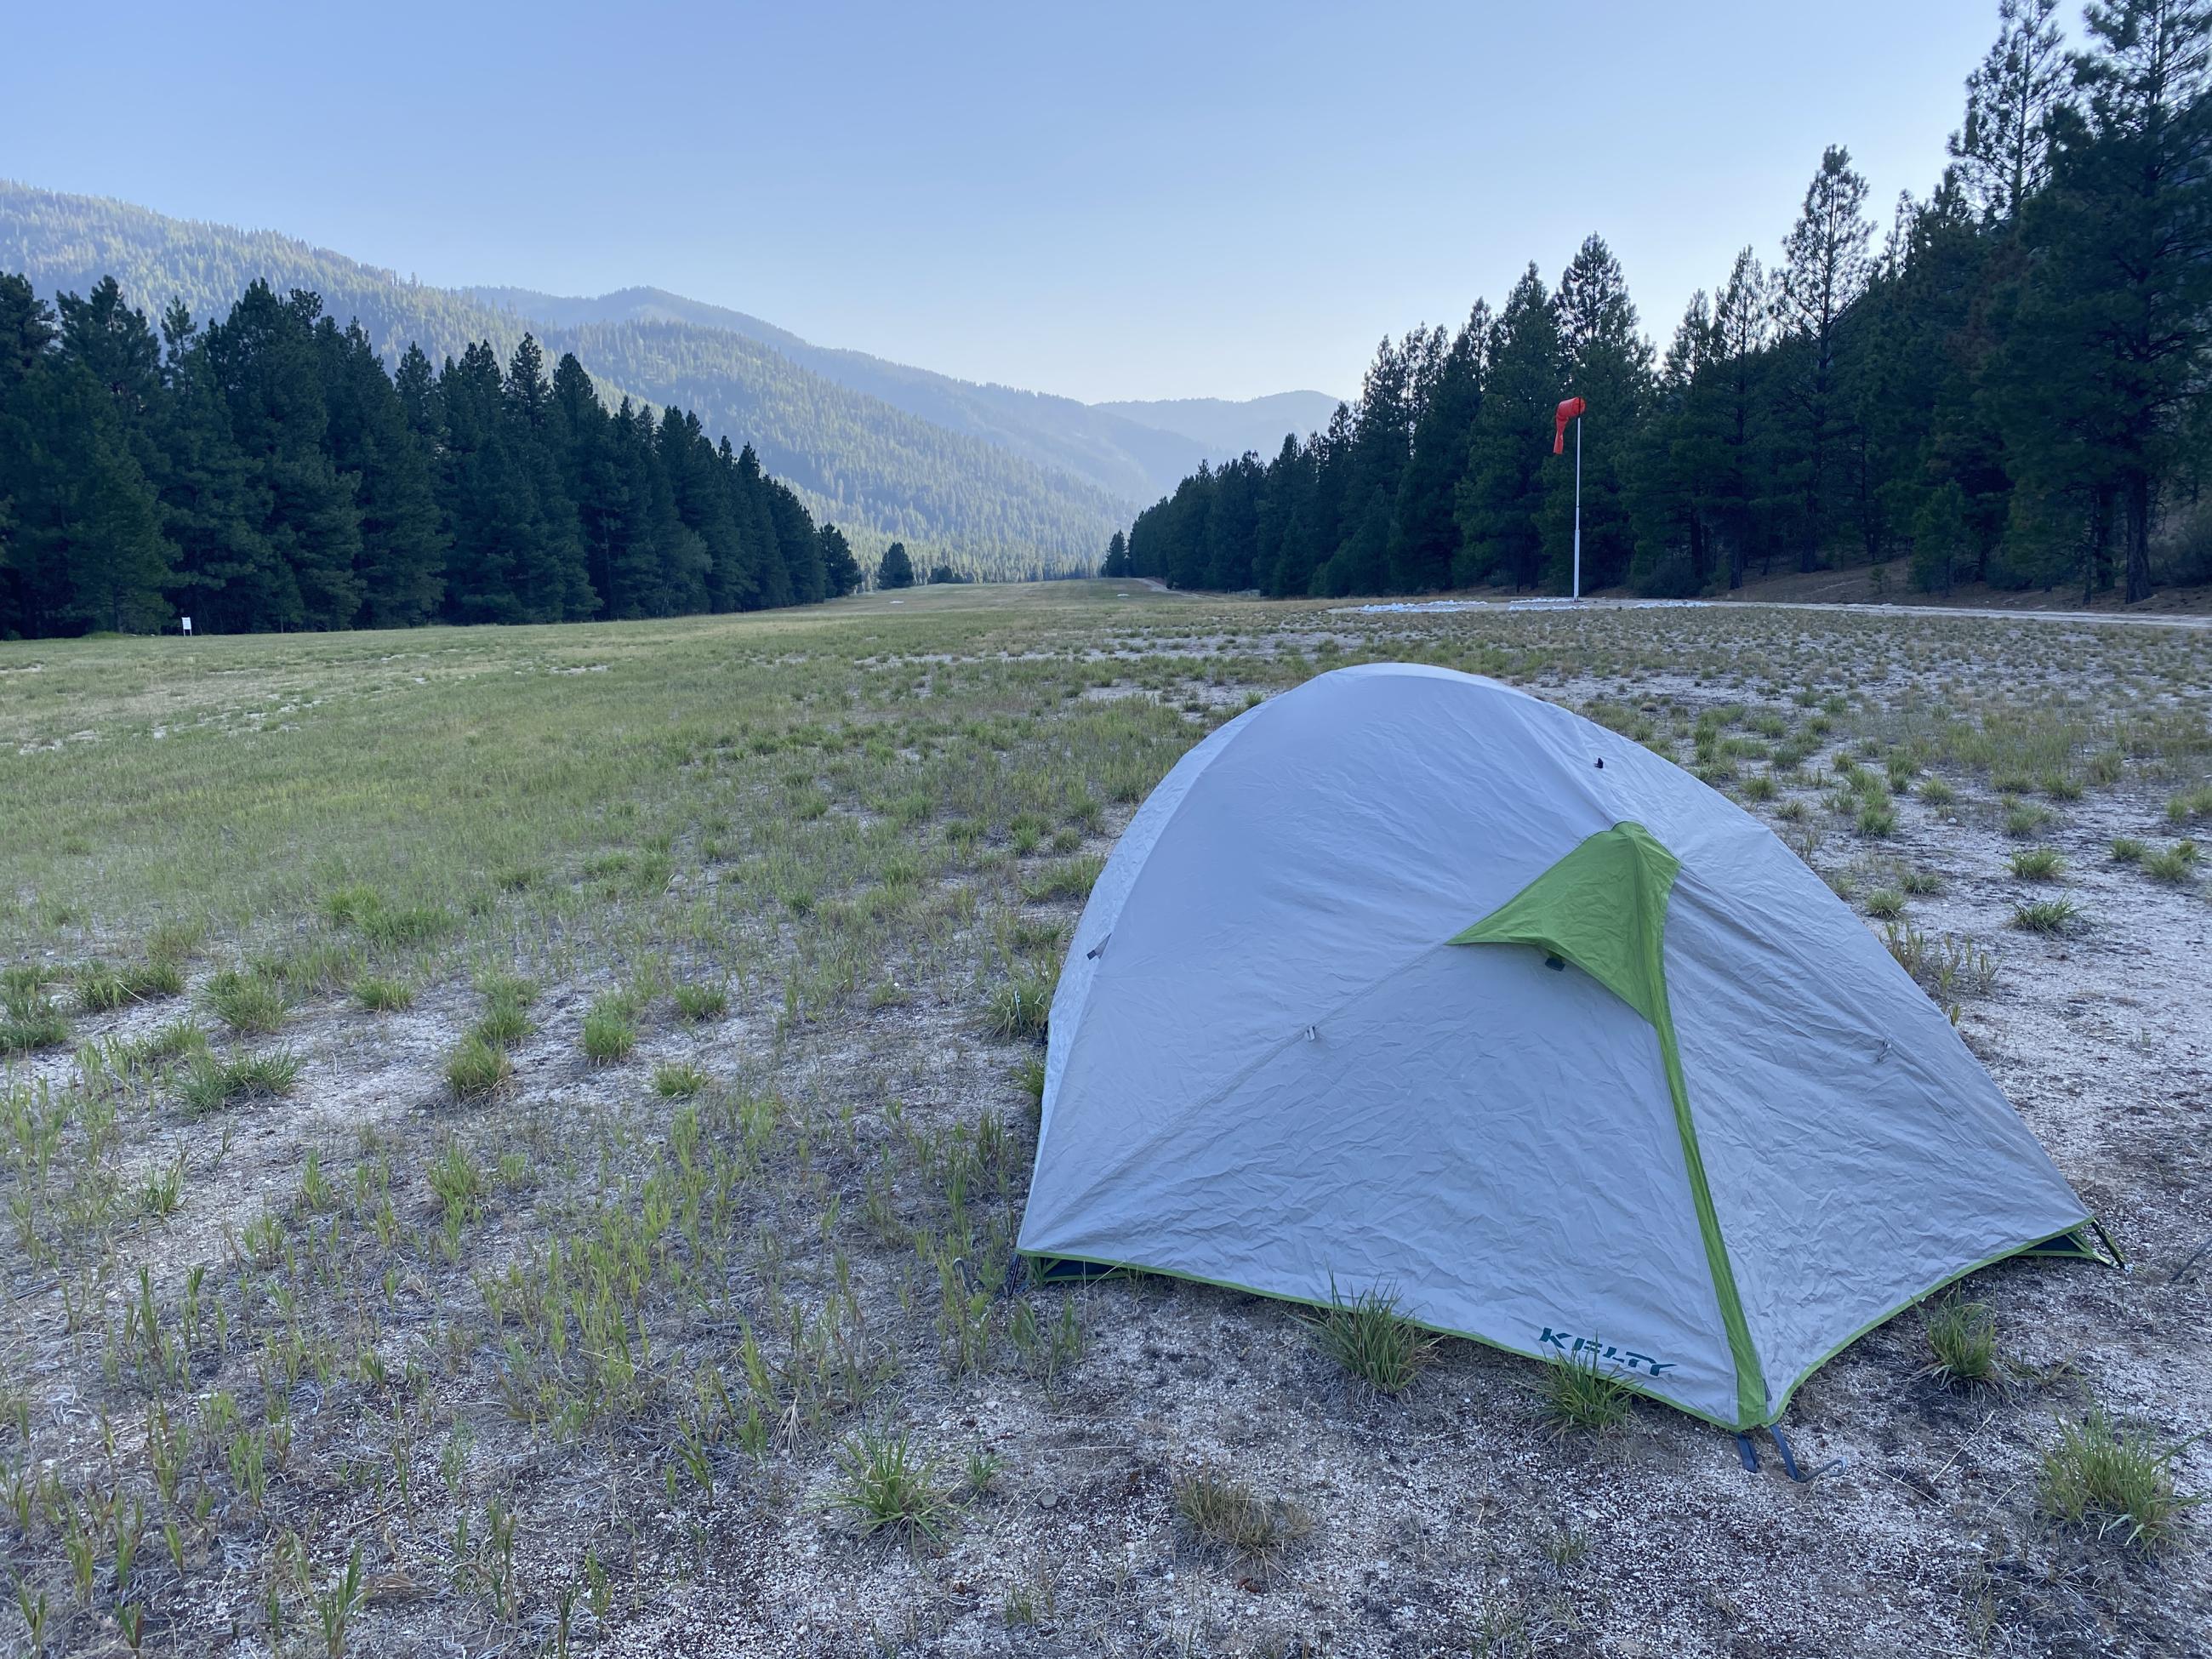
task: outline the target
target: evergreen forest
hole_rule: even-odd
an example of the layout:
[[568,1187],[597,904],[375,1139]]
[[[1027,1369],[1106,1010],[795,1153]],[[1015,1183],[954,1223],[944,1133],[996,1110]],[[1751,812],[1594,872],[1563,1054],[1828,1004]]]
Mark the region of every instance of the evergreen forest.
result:
[[710,441],[696,413],[622,402],[609,410],[573,353],[550,368],[537,339],[525,333],[503,363],[487,341],[437,365],[410,344],[392,372],[358,323],[340,329],[313,292],[252,283],[221,319],[200,325],[179,301],[154,327],[111,277],[50,307],[24,276],[0,275],[0,637],[150,631],[189,616],[197,631],[262,631],[653,617],[807,604],[860,587],[863,573],[846,538],[762,468],[752,449]]
[[1646,337],[1616,256],[1593,234],[1550,283],[1533,263],[1497,307],[1480,301],[1458,329],[1419,327],[1381,345],[1356,401],[1308,439],[1194,473],[1107,545],[1104,574],[1158,576],[1174,586],[1282,595],[1409,594],[1485,586],[1565,593],[1572,578],[1576,432],[1554,455],[1554,408],[1571,396],[1586,398],[1581,483],[1583,586],[1677,598],[1741,586],[1747,576],[1857,565],[1935,593],[1964,582],[2147,598],[2159,584],[2212,580],[2212,517],[2201,499],[2212,453],[2212,6],[2203,0],[2107,0],[2087,6],[2081,40],[2069,43],[2051,0],[2002,0],[1997,38],[1967,82],[1966,109],[1940,179],[1924,199],[1905,195],[1881,226],[1847,148],[1828,148],[1771,264],[1749,246],[1687,308],[1662,352]]

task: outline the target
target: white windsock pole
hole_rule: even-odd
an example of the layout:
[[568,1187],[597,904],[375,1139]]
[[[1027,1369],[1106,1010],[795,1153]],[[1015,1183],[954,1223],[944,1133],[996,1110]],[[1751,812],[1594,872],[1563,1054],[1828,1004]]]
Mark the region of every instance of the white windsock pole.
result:
[[1578,601],[1580,595],[1580,562],[1581,544],[1580,522],[1580,502],[1582,476],[1582,435],[1583,417],[1578,415],[1575,422],[1577,443],[1574,537],[1573,556],[1573,598]]
[[1580,597],[1581,538],[1580,507],[1582,474],[1582,420],[1588,406],[1584,398],[1573,396],[1560,402],[1555,410],[1553,455],[1564,453],[1565,429],[1570,420],[1574,423],[1576,440],[1576,459],[1573,545],[1572,599],[1578,601]]

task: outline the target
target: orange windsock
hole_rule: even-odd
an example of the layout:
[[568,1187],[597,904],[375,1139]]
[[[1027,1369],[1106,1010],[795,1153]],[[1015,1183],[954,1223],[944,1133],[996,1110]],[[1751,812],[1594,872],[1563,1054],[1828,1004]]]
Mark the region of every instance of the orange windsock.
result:
[[1578,396],[1563,401],[1558,404],[1555,413],[1555,429],[1554,454],[1563,453],[1565,433],[1569,422],[1583,416],[1586,410],[1586,401]]

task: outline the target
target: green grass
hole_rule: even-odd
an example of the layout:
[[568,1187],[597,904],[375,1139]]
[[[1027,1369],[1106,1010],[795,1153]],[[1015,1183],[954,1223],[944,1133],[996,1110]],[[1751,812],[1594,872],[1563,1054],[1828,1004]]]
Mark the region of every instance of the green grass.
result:
[[917,1453],[908,1434],[865,1429],[847,1440],[837,1456],[839,1477],[828,1495],[827,1507],[851,1519],[863,1536],[883,1534],[907,1542],[942,1540],[957,1510],[943,1481],[941,1463]]
[[65,1043],[70,1040],[71,1028],[68,1018],[46,998],[38,996],[9,999],[0,1011],[0,1055],[23,1054]]
[[[17,1299],[0,1353],[0,1488],[20,1469],[33,1519],[6,1525],[8,1580],[52,1605],[47,1652],[124,1651],[122,1611],[146,1605],[151,1650],[325,1650],[319,1609],[365,1516],[374,1562],[434,1593],[368,1598],[347,1650],[422,1651],[467,1621],[522,1648],[601,1651],[653,1600],[729,1570],[726,1545],[760,1523],[805,1533],[860,1425],[912,1425],[922,1512],[974,1534],[923,1589],[1045,1625],[1040,1650],[1169,1638],[1255,1650],[1327,1620],[1356,1649],[1338,1594],[1347,1559],[1466,1578],[1488,1599],[1486,1558],[1425,1532],[1411,1487],[1440,1470],[1479,1498],[1499,1470],[1550,1462],[1626,1513],[1665,1512],[1670,1469],[1607,1445],[1551,1453],[1455,1351],[1419,1374],[1407,1406],[1352,1399],[1281,1308],[1133,1277],[1005,1294],[1031,1158],[1049,998],[1098,854],[1179,757],[1237,708],[1345,661],[1404,655],[1489,674],[1543,695],[1601,685],[1630,739],[1778,792],[1762,813],[1875,908],[1923,890],[1891,849],[1956,875],[1963,918],[2014,880],[1989,853],[1996,781],[2046,808],[2051,778],[2084,784],[2083,833],[2204,775],[2202,642],[2145,629],[2072,630],[1755,611],[1371,617],[1067,582],[780,613],[544,628],[0,643],[0,980],[10,1023],[52,1022],[52,1041],[0,1081],[0,1271]],[[778,1571],[849,1647],[902,1616],[842,1513],[818,1557],[792,1549]],[[1125,1595],[1062,1549],[1073,1521],[1131,1516],[1211,1557],[1167,1581],[1147,1557]],[[298,1108],[189,1109],[192,1078],[299,1032]],[[1988,987],[1992,951],[1896,918],[1899,951],[1946,1006]],[[78,1017],[70,963],[186,972],[192,1000]],[[1579,1517],[1539,1507],[1501,1522],[1516,1591],[1551,1595]],[[1277,1496],[1331,1507],[1314,1600],[1238,1587],[1300,1528]],[[234,1037],[206,985],[222,969],[272,987],[290,1019],[276,1036]],[[594,994],[613,987],[639,1038],[629,1066],[587,1071],[576,1029]],[[1936,1471],[1967,1428],[1899,1398],[1896,1455]],[[1956,1553],[1949,1511],[1909,1504],[1891,1518],[1916,1559]],[[1199,1437],[1143,1449],[1152,1402],[1204,1394]],[[1392,1480],[1343,1525],[1324,1484],[1366,1458]],[[2115,1202],[2156,1203],[2164,1191],[2127,1150],[2100,1167]],[[1996,1506],[2024,1569],[2044,1570],[2021,1489]],[[2156,1321],[2130,1335],[2147,1366],[2181,1363],[2186,1336]],[[1293,1457],[1246,1446],[1289,1403],[1308,1430]],[[655,1060],[713,1072],[696,1094],[660,1097]],[[125,1592],[116,1549],[143,1503],[145,1547]],[[413,1012],[376,1025],[380,981],[414,990]],[[1723,1538],[1714,1571],[1756,1575],[1755,1551]],[[1890,843],[1849,833],[1869,808],[1896,814]],[[2112,989],[2101,953],[2077,952],[2086,989]],[[222,1602],[245,1623],[228,1634],[189,1613]],[[95,1589],[80,1600],[70,1550],[88,1550]]]
[[2083,916],[2079,906],[2071,899],[2056,898],[2020,903],[2014,908],[2010,925],[2017,929],[2047,937],[2063,935],[2077,929]]
[[627,1059],[635,1048],[639,1036],[629,999],[617,995],[599,997],[587,1012],[581,1030],[581,1045],[586,1058],[596,1064],[608,1064]]
[[504,1048],[487,1040],[480,1034],[473,1032],[464,1037],[449,1055],[444,1070],[447,1083],[455,1098],[465,1101],[482,1097],[501,1089],[513,1077],[513,1065]]
[[1378,1289],[1364,1290],[1347,1300],[1340,1297],[1332,1282],[1330,1306],[1304,1321],[1307,1334],[1316,1347],[1368,1387],[1385,1395],[1398,1395],[1409,1389],[1435,1351],[1436,1340],[1401,1313],[1395,1296]]
[[2177,1491],[2172,1465],[2183,1445],[2166,1442],[2146,1426],[2116,1426],[2101,1408],[2094,1408],[2081,1420],[2062,1425],[2058,1441],[2043,1455],[2037,1486],[2039,1508],[2049,1518],[2148,1552],[2170,1540],[2181,1515],[2203,1499]]
[[2212,817],[2212,782],[2172,796],[2166,805],[2166,817],[2171,823],[2181,824],[2202,818]]
[[207,1048],[208,1044],[205,1031],[187,1018],[168,1022],[128,1044],[131,1057],[143,1064],[156,1064]]
[[1023,896],[1035,903],[1057,899],[1085,899],[1103,868],[1104,859],[1092,856],[1071,859],[1047,866],[1023,885]]
[[1042,978],[1031,976],[1017,979],[999,986],[994,992],[985,1014],[985,1029],[994,1036],[1011,1040],[1042,1040],[1046,1033],[1052,998],[1052,986]]
[[1193,1536],[1206,1544],[1246,1559],[1261,1560],[1274,1557],[1311,1529],[1311,1518],[1301,1507],[1283,1500],[1262,1498],[1248,1485],[1207,1468],[1177,1476],[1170,1486],[1176,1516]]
[[681,983],[673,988],[672,999],[678,1016],[687,1022],[700,1023],[721,1018],[728,1009],[729,999],[726,988],[717,984]]
[[2008,864],[2012,873],[2021,879],[2035,881],[2056,880],[2063,870],[2063,860],[2056,849],[2045,846],[2019,849],[2008,856]]
[[406,949],[440,939],[457,930],[458,920],[441,905],[420,902],[392,906],[373,887],[356,884],[333,890],[324,902],[323,915],[336,927],[357,929],[368,942],[386,949]]
[[1933,1358],[1926,1371],[1949,1388],[1971,1389],[1990,1386],[1997,1382],[1997,1334],[1994,1310],[1985,1304],[1966,1300],[1954,1294],[1930,1304],[1923,1313],[1923,1331]]
[[476,1035],[487,1043],[506,1048],[530,1035],[535,1030],[535,1024],[523,1006],[509,1000],[495,998],[489,1001],[485,1011],[473,1029]]
[[1552,1357],[1544,1366],[1541,1390],[1542,1413],[1555,1436],[1601,1433],[1626,1422],[1632,1412],[1632,1393],[1618,1370],[1601,1366],[1595,1346],[1585,1346],[1581,1354]]
[[179,968],[198,953],[206,929],[198,922],[171,918],[157,923],[148,934],[144,948],[148,961]]
[[1903,892],[1890,889],[1881,889],[1869,894],[1863,903],[1868,915],[1877,920],[1894,920],[1903,915],[1906,908],[1906,900]]
[[1033,1056],[1024,1060],[1014,1068],[1014,1079],[1030,1107],[1033,1116],[1041,1111],[1047,1079],[1046,1063],[1042,1057]]
[[91,964],[79,969],[72,981],[77,1011],[88,1014],[113,1011],[133,1004],[180,994],[185,988],[185,976],[180,966],[173,961],[157,958],[118,969],[104,964]]
[[706,1073],[696,1066],[678,1063],[665,1063],[655,1066],[652,1080],[654,1091],[665,1098],[688,1098],[699,1093],[708,1086],[709,1079]]
[[403,1012],[412,1006],[416,996],[413,988],[404,981],[386,976],[367,975],[356,980],[352,987],[352,994],[357,1004],[369,1012],[384,1013]]
[[236,1053],[221,1057],[204,1049],[193,1054],[178,1084],[179,1097],[190,1112],[206,1113],[254,1098],[273,1098],[290,1095],[296,1083],[301,1063],[289,1049]]
[[2193,840],[2185,840],[2150,854],[2141,861],[2144,873],[2152,879],[2170,885],[2183,885],[2194,879],[2199,860],[2198,847]]
[[2110,854],[2112,860],[2117,863],[2141,866],[2150,849],[2142,840],[2129,837],[2117,837],[2111,842]]
[[282,990],[260,975],[233,970],[222,970],[211,980],[204,994],[210,1012],[234,1034],[243,1036],[266,1035],[278,1030],[285,1022],[288,1010]]

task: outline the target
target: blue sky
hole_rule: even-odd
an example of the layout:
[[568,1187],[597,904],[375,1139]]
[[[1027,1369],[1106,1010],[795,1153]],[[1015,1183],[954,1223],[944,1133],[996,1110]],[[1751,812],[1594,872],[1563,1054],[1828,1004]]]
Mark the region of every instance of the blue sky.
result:
[[125,0],[88,14],[55,4],[17,9],[0,78],[0,174],[52,188],[114,196],[172,214],[278,229],[436,283],[503,283],[575,294],[647,283],[746,310],[812,338],[955,374],[1085,398],[1243,396],[1304,386],[1349,395],[1378,337],[1498,298],[1531,257],[1550,277],[1591,229],[1613,242],[1651,334],[1663,344],[1692,288],[1712,285],[1747,241],[1770,262],[1826,143],[1849,144],[1884,220],[1899,189],[1927,190],[1962,106],[1961,81],[1995,35],[1995,0],[1626,3],[924,6],[878,4],[156,7]]

